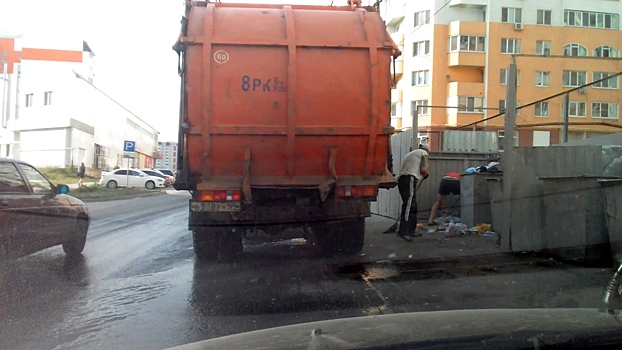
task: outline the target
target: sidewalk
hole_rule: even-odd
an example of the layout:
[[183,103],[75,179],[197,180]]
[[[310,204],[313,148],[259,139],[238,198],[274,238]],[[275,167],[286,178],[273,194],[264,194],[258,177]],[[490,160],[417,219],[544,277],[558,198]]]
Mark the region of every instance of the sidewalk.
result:
[[395,223],[394,219],[373,215],[366,222],[366,230],[365,245],[359,259],[365,261],[394,260],[425,259],[449,257],[459,257],[479,255],[487,255],[503,253],[502,249],[497,245],[497,237],[471,236],[465,236],[453,238],[445,238],[445,233],[437,232],[433,234],[424,233],[419,237],[413,237],[411,242],[407,242],[397,237],[396,233],[382,234],[385,230]]

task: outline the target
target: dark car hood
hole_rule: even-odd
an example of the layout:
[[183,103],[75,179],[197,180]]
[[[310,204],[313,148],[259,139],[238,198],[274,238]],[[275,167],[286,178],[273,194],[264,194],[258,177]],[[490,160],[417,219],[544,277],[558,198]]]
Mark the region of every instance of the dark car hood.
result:
[[57,200],[62,203],[74,206],[85,206],[85,203],[81,200],[70,195],[64,194],[57,194],[56,197]]
[[[577,308],[579,309],[493,309],[406,313],[331,320],[286,326],[227,336],[181,346],[173,348],[179,350],[218,349],[351,349],[404,344],[411,344],[443,346],[443,343],[425,343],[432,341],[455,339],[454,346],[463,339],[492,335],[513,335],[506,340],[522,347],[533,347],[536,341],[547,342],[548,336],[552,336],[555,341],[571,340],[571,344],[577,344],[576,334],[588,332],[622,332],[622,324],[615,317],[602,310]],[[478,339],[479,345],[490,346],[494,348],[507,346],[494,346],[491,339],[483,343]]]

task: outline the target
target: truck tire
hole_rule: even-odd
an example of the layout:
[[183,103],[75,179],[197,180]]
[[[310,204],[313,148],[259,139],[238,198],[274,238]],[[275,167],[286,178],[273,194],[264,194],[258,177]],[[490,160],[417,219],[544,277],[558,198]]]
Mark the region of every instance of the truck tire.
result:
[[219,235],[214,232],[210,232],[207,230],[192,230],[193,243],[193,247],[196,257],[200,259],[210,260],[214,260],[218,257],[219,247]]
[[314,239],[314,244],[318,255],[322,257],[331,257],[340,250],[339,244],[340,240],[338,236],[340,231],[336,229],[336,225],[333,223],[327,222],[325,223],[318,223],[311,225],[312,230]]
[[365,234],[365,218],[358,218],[342,222],[339,224],[340,228],[338,237],[341,242],[341,251],[345,254],[356,254],[361,252],[364,246]]

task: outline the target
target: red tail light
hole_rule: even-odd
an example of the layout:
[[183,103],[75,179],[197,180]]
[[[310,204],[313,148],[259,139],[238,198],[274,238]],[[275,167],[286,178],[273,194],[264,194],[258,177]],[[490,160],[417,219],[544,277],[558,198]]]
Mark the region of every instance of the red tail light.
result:
[[237,201],[241,200],[241,190],[204,190],[202,191],[198,191],[198,197],[197,195],[199,201],[210,202],[216,202]]
[[342,186],[337,186],[336,191],[336,195],[339,197],[353,197],[357,198],[366,197],[376,197],[378,193],[378,187],[375,185],[346,185]]

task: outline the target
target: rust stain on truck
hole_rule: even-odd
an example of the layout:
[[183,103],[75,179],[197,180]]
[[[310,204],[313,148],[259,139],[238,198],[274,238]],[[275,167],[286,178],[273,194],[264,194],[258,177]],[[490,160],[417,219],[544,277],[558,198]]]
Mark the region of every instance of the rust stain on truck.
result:
[[179,69],[182,82],[181,92],[180,125],[192,125],[192,130],[180,128],[177,190],[191,190],[189,228],[193,233],[196,254],[208,257],[224,250],[241,251],[241,238],[246,230],[261,227],[272,233],[270,227],[299,226],[311,227],[318,246],[328,251],[358,252],[362,248],[364,218],[370,216],[369,202],[375,200],[379,187],[395,187],[395,180],[387,168],[391,134],[390,119],[390,62],[399,52],[387,32],[380,16],[370,8],[363,8],[355,1],[349,6],[300,6],[214,3],[208,2],[187,2],[180,37],[174,48],[180,56]]

